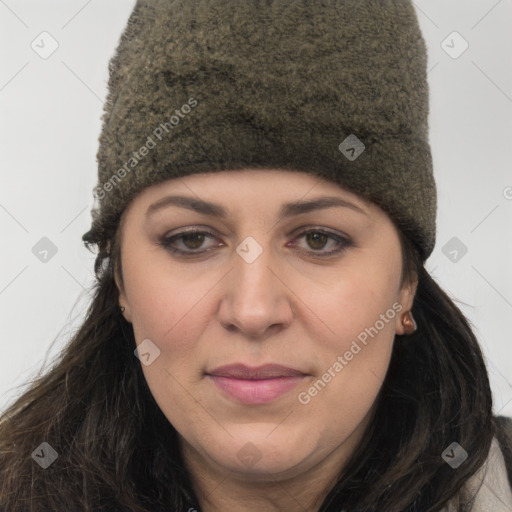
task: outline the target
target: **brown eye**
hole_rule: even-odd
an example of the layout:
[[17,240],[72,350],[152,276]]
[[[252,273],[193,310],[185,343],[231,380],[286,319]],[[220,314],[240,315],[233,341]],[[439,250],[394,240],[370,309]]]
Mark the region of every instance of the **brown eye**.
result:
[[[296,247],[302,252],[317,257],[327,257],[341,252],[354,244],[349,238],[317,229],[311,229],[298,235],[289,246]],[[168,250],[176,254],[183,256],[195,256],[203,254],[210,251],[215,247],[224,245],[221,242],[215,245],[203,247],[207,238],[216,239],[215,235],[209,231],[187,230],[169,237],[164,237],[159,243]],[[303,250],[295,241],[305,238],[309,249]],[[334,248],[328,252],[324,250],[329,243],[329,241],[334,242]]]
[[310,232],[305,235],[308,243],[313,249],[318,250],[323,249],[330,237],[323,233],[317,232]]
[[183,243],[187,248],[192,249],[196,249],[200,248],[205,238],[204,233],[194,232],[196,233],[187,234],[182,236],[181,239]]
[[[349,238],[317,229],[311,229],[303,232],[297,236],[292,244],[294,246],[299,246],[294,242],[304,237],[310,250],[302,251],[314,256],[323,257],[330,256],[341,252],[354,244]],[[327,251],[324,250],[330,241],[335,241],[333,250]]]
[[203,245],[207,238],[215,239],[215,235],[209,232],[196,230],[188,230],[169,237],[165,237],[161,240],[160,244],[167,249],[174,253],[182,255],[196,255],[201,254],[210,250],[209,248],[202,250],[197,250],[204,246]]

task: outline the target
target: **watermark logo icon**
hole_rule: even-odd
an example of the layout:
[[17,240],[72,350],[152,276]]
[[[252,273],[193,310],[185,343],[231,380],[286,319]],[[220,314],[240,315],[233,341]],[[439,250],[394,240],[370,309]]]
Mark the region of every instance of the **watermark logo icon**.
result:
[[467,247],[460,239],[456,237],[452,237],[442,248],[442,252],[448,259],[454,263],[458,263],[468,251]]
[[441,44],[441,48],[453,59],[457,59],[468,49],[469,45],[467,41],[461,34],[455,31],[450,34],[443,40]]
[[135,356],[146,366],[150,365],[154,362],[156,358],[160,356],[160,349],[149,339],[144,339],[137,347],[134,351]]
[[31,43],[31,48],[43,59],[47,59],[58,49],[59,45],[57,41],[51,34],[46,31],[42,31]]
[[456,442],[452,442],[442,454],[442,458],[454,469],[458,468],[468,457],[468,453]]
[[57,252],[58,250],[57,246],[49,239],[46,237],[42,237],[32,248],[32,252],[42,263],[46,263],[50,261]]
[[48,468],[58,457],[58,454],[49,443],[43,442],[32,452],[31,457],[44,469]]
[[355,135],[351,134],[342,141],[338,147],[339,150],[348,160],[353,161],[357,159],[361,155],[365,149],[364,143]]
[[238,458],[245,466],[250,467],[254,466],[262,457],[260,450],[251,442],[247,442],[237,453]]
[[263,249],[261,246],[252,236],[247,237],[237,246],[236,251],[247,263],[251,263],[255,261],[263,251]]

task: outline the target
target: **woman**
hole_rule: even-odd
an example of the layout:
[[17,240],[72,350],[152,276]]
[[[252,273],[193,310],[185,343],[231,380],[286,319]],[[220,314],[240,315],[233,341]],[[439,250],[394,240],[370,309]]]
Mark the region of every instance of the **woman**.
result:
[[0,507],[8,512],[27,511],[333,511],[503,511],[512,509],[509,419],[493,416],[491,391],[480,347],[465,317],[423,267],[435,244],[436,193],[427,130],[428,98],[425,45],[410,1],[248,2],[138,1],[111,64],[109,88],[98,155],[99,175],[92,226],[82,239],[98,246],[95,293],[84,322],[57,363],[5,412],[1,425]]

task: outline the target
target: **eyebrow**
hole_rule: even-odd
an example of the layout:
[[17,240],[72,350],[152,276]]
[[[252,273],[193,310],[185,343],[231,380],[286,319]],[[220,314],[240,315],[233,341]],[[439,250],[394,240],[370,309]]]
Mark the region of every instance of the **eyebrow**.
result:
[[[146,219],[157,211],[170,206],[175,206],[188,209],[200,214],[215,216],[223,219],[227,218],[229,214],[225,208],[218,204],[187,196],[173,195],[175,196],[166,196],[149,206],[146,212]],[[349,208],[364,215],[368,215],[368,213],[358,206],[339,197],[323,196],[307,201],[301,201],[286,203],[282,205],[279,213],[279,218],[286,218],[311,212],[317,210],[338,207],[342,207]]]

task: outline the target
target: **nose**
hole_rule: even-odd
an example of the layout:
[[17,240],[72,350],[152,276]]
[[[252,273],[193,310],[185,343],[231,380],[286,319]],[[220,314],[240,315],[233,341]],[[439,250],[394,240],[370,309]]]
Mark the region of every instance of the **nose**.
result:
[[[293,302],[296,297],[287,281],[286,262],[279,260],[275,254],[269,249],[265,249],[253,260],[246,258],[242,251],[233,254],[233,263],[234,267],[223,280],[221,302],[219,310],[219,320],[225,329],[232,331],[240,331],[245,337],[255,340],[261,340],[287,327],[291,324],[294,314]],[[241,244],[238,250],[248,247]]]

